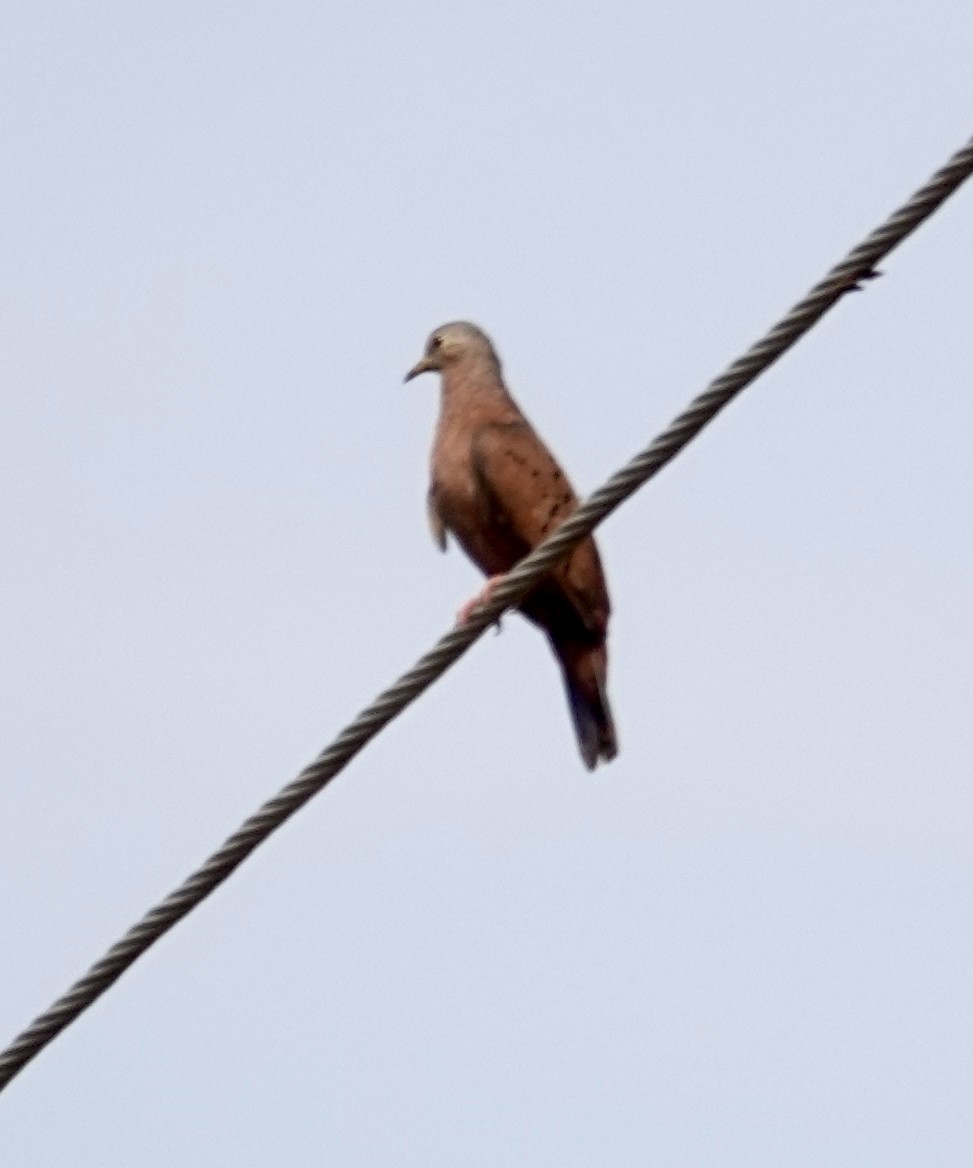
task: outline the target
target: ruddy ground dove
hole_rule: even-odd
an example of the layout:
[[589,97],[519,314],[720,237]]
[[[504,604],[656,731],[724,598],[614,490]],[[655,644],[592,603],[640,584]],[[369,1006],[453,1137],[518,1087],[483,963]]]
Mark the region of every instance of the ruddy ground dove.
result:
[[[483,594],[488,594],[495,577],[504,574],[577,508],[577,497],[560,467],[520,410],[503,381],[501,365],[489,337],[472,323],[452,322],[433,331],[421,359],[406,375],[406,382],[427,370],[441,373],[441,408],[432,450],[428,510],[434,537],[444,551],[449,531],[475,563],[491,578]],[[545,631],[561,667],[582,758],[589,770],[617,755],[617,739],[606,691],[607,671],[606,634],[611,605],[595,541],[589,537],[535,586],[518,606],[522,614]],[[475,600],[461,611],[460,620],[473,607]]]

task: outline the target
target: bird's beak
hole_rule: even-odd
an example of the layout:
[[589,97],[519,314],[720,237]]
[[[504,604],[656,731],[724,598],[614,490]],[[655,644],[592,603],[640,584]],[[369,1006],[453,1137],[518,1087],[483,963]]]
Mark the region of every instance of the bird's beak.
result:
[[437,370],[437,366],[427,357],[422,357],[408,372],[405,376],[404,381],[406,383],[424,372]]

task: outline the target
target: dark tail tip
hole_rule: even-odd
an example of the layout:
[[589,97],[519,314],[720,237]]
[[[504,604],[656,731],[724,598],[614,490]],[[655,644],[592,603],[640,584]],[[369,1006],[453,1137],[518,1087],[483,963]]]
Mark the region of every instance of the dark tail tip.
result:
[[562,659],[567,696],[581,755],[588,770],[594,770],[600,761],[609,762],[618,754],[617,736],[605,686],[605,652],[601,647],[569,659]]

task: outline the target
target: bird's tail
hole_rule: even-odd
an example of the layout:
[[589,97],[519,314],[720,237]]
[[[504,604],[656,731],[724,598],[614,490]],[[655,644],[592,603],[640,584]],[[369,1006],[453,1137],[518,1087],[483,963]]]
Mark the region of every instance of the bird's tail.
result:
[[587,768],[592,771],[599,761],[611,761],[618,752],[617,736],[607,695],[607,653],[605,645],[555,644],[554,648],[561,664],[570,709],[582,758]]

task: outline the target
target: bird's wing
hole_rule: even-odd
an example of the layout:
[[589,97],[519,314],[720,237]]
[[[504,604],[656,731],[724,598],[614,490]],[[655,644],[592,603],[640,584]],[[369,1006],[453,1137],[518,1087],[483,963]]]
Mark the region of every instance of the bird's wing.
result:
[[577,501],[571,486],[553,457],[526,421],[486,423],[478,428],[473,439],[473,468],[477,483],[491,503],[491,508],[531,549],[541,542],[576,505]]
[[427,515],[431,532],[435,542],[440,549],[445,552],[447,548],[447,532],[445,523],[439,509],[435,485],[433,484],[429,489],[427,496]]
[[[476,431],[473,441],[473,466],[478,485],[489,501],[494,520],[508,526],[529,549],[535,547],[577,508],[577,499],[569,481],[549,451],[528,423],[522,421],[487,423]],[[593,541],[588,539],[552,571],[587,627],[602,628],[607,622],[609,602],[598,554]]]

